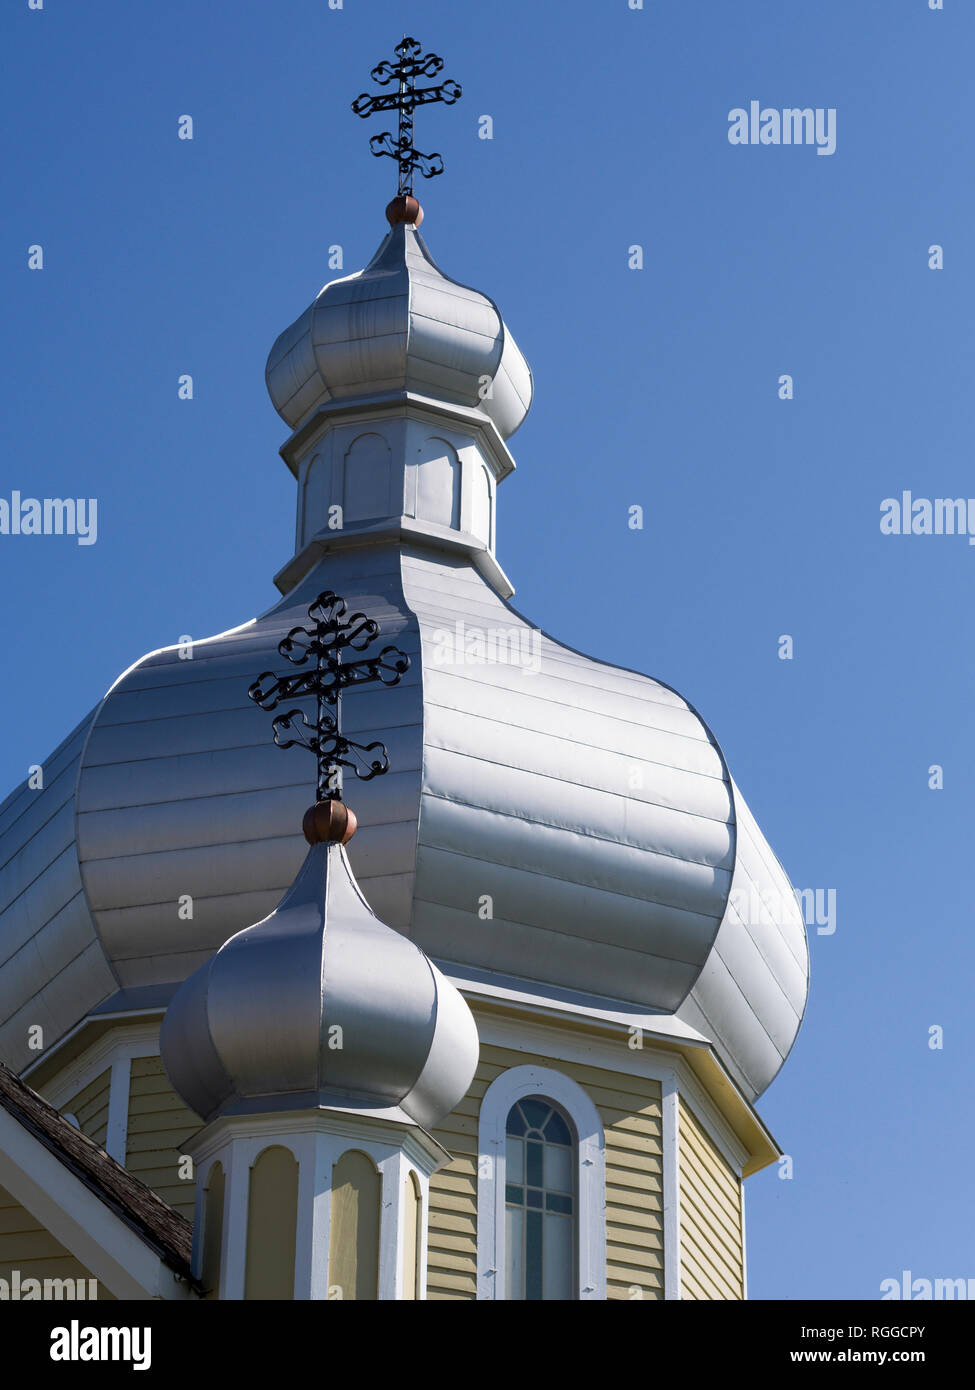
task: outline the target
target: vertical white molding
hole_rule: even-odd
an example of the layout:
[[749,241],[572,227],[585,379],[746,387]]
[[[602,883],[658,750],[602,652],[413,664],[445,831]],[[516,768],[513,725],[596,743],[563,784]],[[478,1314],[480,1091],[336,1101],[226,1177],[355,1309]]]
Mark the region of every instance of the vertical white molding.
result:
[[740,1169],[737,1169],[740,1199],[740,1213],[742,1248],[742,1268],[743,1290],[743,1300],[748,1300],[748,1270],[745,1213],[745,1193],[744,1180]]
[[250,1163],[240,1144],[233,1143],[216,1155],[225,1165],[225,1192],[224,1225],[221,1262],[220,1300],[243,1300],[245,1287]]
[[[297,1216],[295,1249],[294,1300],[303,1301],[316,1297],[313,1288],[316,1272],[316,1243],[315,1214],[317,1137],[313,1132],[295,1137],[288,1145],[298,1163]],[[327,1297],[327,1263],[325,1276]],[[302,1218],[307,1212],[307,1219]]]
[[[330,1227],[332,1186],[332,1171],[337,1158],[336,1144],[329,1136],[319,1133],[314,1136],[313,1166],[310,1176],[313,1195],[311,1211],[312,1247],[309,1299],[327,1301],[329,1287]],[[303,1222],[301,1214],[309,1209],[301,1203],[303,1189],[299,1186],[299,1223]]]
[[680,1199],[680,1183],[679,1160],[680,1156],[679,1097],[676,1074],[671,1072],[662,1080],[663,1203],[664,1253],[664,1295],[666,1300],[679,1300],[681,1296]]
[[429,1197],[430,1191],[429,1178],[413,1166],[410,1170],[415,1176],[419,1185],[421,1206],[419,1216],[417,1235],[418,1246],[417,1263],[417,1282],[416,1297],[418,1301],[427,1299],[428,1255],[429,1211]]
[[[210,1171],[216,1159],[208,1159],[201,1168],[194,1162],[195,1184],[191,1268],[194,1278],[200,1279],[202,1274],[203,1252],[205,1236],[205,1195]],[[224,1236],[226,1223],[225,1219],[222,1223]]]
[[385,1153],[374,1150],[369,1154],[378,1165],[381,1179],[380,1194],[380,1212],[378,1297],[380,1301],[396,1300],[402,1298],[402,1265],[400,1243],[403,1192],[400,1177],[405,1168],[405,1160],[400,1152]]
[[113,1060],[111,1070],[106,1140],[106,1152],[124,1167],[126,1160],[129,1098],[130,1092],[131,1061],[130,1056],[124,1055]]

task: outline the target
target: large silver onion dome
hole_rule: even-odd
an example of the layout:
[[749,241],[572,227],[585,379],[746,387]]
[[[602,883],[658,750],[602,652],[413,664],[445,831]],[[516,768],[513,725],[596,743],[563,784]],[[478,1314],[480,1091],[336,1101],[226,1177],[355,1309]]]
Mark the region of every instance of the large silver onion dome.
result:
[[465,1096],[478,1060],[478,1037],[472,1015],[461,995],[414,944],[382,924],[362,897],[341,844],[313,844],[291,889],[269,918],[235,935],[181,985],[166,1012],[161,1033],[162,1059],[173,1086],[191,1108],[208,1120],[219,1114],[319,1104],[399,1110],[424,1127],[434,1126]]
[[275,341],[268,359],[265,380],[275,408],[292,429],[325,403],[403,389],[476,409],[493,421],[503,439],[512,435],[526,417],[533,396],[530,369],[491,298],[450,279],[436,265],[414,225],[397,222],[365,270],[327,284],[307,310]]

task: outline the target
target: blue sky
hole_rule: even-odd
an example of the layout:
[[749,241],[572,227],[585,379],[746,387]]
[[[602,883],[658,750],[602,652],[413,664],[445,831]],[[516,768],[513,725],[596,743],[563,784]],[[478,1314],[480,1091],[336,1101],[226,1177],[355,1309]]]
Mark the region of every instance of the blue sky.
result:
[[[492,295],[534,368],[536,403],[511,445],[519,468],[499,494],[498,551],[524,614],[571,645],[656,676],[679,689],[708,719],[754,812],[797,886],[836,890],[836,933],[812,936],[813,991],[798,1045],[760,1110],[795,1164],[791,1181],[769,1169],[747,1186],[751,1296],[877,1298],[884,1277],[972,1277],[972,1008],[973,549],[962,536],[882,536],[879,505],[886,497],[969,497],[973,486],[973,127],[970,102],[975,6],[955,0],[933,13],[925,0],[649,0],[635,12],[622,0],[497,0],[489,6],[379,0],[216,0],[149,4],[10,0],[1,22],[6,72],[0,267],[4,313],[1,495],[97,497],[98,541],[0,535],[0,621],[5,650],[0,795],[47,755],[139,654],[187,634],[201,638],[250,618],[274,602],[272,575],[292,554],[295,484],[276,452],[286,435],[262,385],[268,347],[329,278],[328,246],[343,246],[346,274],[368,261],[382,237],[393,164],[367,151],[378,121],[357,121],[348,106],[404,31],[440,53],[465,92],[459,105],[417,114],[418,145],[443,152],[447,174],[421,187],[427,243],[445,272]],[[754,100],[766,107],[836,108],[837,148],[729,145],[728,112]],[[177,400],[179,374],[194,375],[194,400]],[[44,270],[27,270],[29,245],[44,246]],[[194,117],[194,141],[176,139],[180,115]],[[795,399],[779,400],[780,375],[794,376]],[[778,659],[779,635],[793,636],[794,660]],[[944,245],[944,270],[927,268],[933,243]],[[631,505],[645,508],[643,531],[626,526]],[[930,765],[944,766],[944,789],[928,789]],[[643,246],[644,270],[627,268],[631,245]],[[482,114],[494,120],[494,140],[477,138]],[[944,1029],[943,1050],[928,1047],[931,1026]]]

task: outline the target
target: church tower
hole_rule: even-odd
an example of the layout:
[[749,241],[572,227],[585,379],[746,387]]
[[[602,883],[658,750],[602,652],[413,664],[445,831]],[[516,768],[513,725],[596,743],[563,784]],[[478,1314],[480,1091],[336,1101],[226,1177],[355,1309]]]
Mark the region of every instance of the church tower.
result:
[[[46,764],[43,791],[19,788],[0,809],[0,1059],[193,1228],[192,1290],[210,1298],[741,1299],[746,1296],[744,1179],[781,1156],[755,1105],[794,1045],[807,999],[808,951],[802,916],[785,872],[749,812],[715,737],[696,709],[666,683],[587,655],[546,633],[512,606],[513,586],[498,561],[498,489],[515,467],[508,442],[531,408],[532,373],[493,300],[442,271],[424,239],[410,177],[421,159],[410,141],[391,142],[402,173],[385,236],[364,270],[328,283],[270,349],[266,387],[290,434],[280,451],[297,484],[295,551],[274,577],[280,596],[263,615],[196,644],[191,662],[175,647],[149,653],[127,671]],[[355,836],[339,809],[319,811],[307,840],[298,832],[309,800],[308,769],[271,747],[247,689],[327,592],[368,616],[410,661],[400,681],[345,692],[341,734],[383,742],[390,772],[354,784]],[[408,39],[397,50],[402,98],[430,58]],[[73,1226],[55,1235],[70,1253]]]

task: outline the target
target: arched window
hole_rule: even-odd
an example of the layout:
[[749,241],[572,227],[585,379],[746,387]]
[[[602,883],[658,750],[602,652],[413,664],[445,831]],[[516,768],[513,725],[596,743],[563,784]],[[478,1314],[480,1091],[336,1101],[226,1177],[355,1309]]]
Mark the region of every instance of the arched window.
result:
[[558,1070],[530,1063],[503,1071],[489,1085],[481,1101],[478,1122],[477,1245],[479,1299],[604,1299],[606,1295],[605,1140],[598,1110],[581,1086]]
[[576,1142],[565,1114],[544,1097],[533,1095],[516,1103],[509,1112],[506,1125],[506,1248],[507,1268],[506,1295],[507,1299],[558,1300],[573,1298],[576,1285]]

